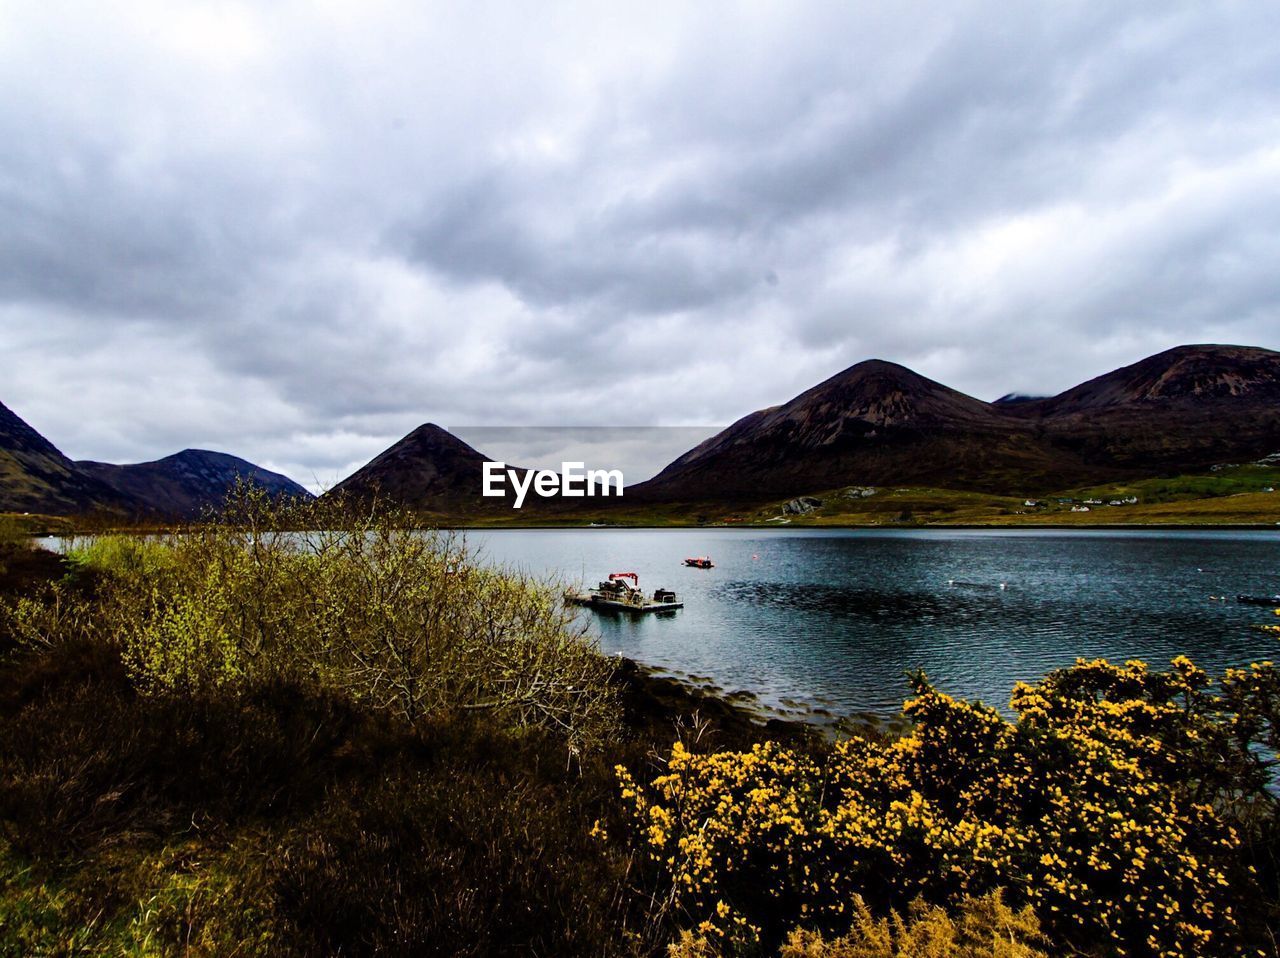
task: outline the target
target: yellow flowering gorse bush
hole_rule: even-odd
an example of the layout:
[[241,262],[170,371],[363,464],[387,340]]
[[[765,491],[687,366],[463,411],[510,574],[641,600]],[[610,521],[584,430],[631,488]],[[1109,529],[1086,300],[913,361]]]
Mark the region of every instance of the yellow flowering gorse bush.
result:
[[901,909],[917,898],[946,906],[1002,888],[1018,905],[1031,905],[1054,940],[1117,954],[1233,954],[1240,938],[1239,886],[1253,881],[1242,861],[1239,825],[1268,802],[1269,759],[1256,745],[1271,733],[1279,688],[1270,662],[1226,674],[1222,694],[1210,694],[1206,675],[1183,657],[1167,672],[1152,672],[1142,663],[1083,662],[1013,691],[1014,723],[982,704],[957,701],[914,676],[915,696],[905,706],[914,728],[896,740],[849,739],[817,757],[770,742],[744,752],[697,754],[677,740],[661,775],[642,787],[624,767],[617,772],[637,833],[696,932],[732,952],[735,942],[776,942],[795,926],[835,935],[848,931],[858,899],[874,910]]

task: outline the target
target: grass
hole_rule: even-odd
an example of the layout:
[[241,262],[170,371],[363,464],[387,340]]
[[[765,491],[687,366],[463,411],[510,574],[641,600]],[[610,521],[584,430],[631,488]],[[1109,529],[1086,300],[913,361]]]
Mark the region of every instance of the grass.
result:
[[[624,499],[570,507],[532,502],[524,508],[463,515],[418,512],[406,520],[409,525],[434,528],[547,528],[603,526],[624,528],[819,526],[842,527],[932,525],[1011,527],[1049,525],[1080,526],[1141,525],[1266,526],[1280,524],[1280,493],[1263,493],[1264,488],[1280,489],[1280,467],[1260,464],[1225,465],[1207,473],[1086,486],[1050,491],[1034,490],[1017,497],[935,487],[878,486],[875,496],[850,498],[844,494],[849,487],[811,492],[824,506],[804,516],[783,516],[784,499],[743,503],[630,503]],[[173,530],[163,525],[121,527],[117,521],[8,513],[0,515],[0,539],[8,529],[25,536],[88,534],[111,532],[163,535]],[[1101,499],[1105,504],[1077,514],[1058,499]],[[1138,504],[1114,508],[1105,503],[1131,496],[1138,497]],[[1024,507],[1027,496],[1045,502],[1045,508]]]
[[513,735],[480,719],[454,718],[413,730],[361,714],[346,703],[287,687],[270,688],[237,703],[161,702],[136,695],[119,663],[92,649],[66,649],[60,660],[7,670],[0,713],[0,814],[7,839],[0,856],[5,876],[3,938],[10,953],[168,953],[196,944],[195,953],[290,954],[491,954],[507,949],[528,953],[589,954],[644,930],[622,893],[630,861],[589,837],[593,821],[610,815],[613,776],[596,762],[566,777],[562,745],[546,735]]
[[[1280,493],[1228,493],[1201,498],[1183,498],[1149,502],[1142,497],[1143,489],[1130,486],[1093,489],[1072,499],[1103,498],[1104,505],[1092,505],[1089,512],[1071,512],[1071,504],[1059,504],[1049,497],[1047,507],[1027,507],[1021,499],[933,489],[890,489],[879,495],[880,502],[850,510],[838,501],[806,516],[792,517],[789,524],[840,526],[875,525],[906,526],[920,525],[1018,527],[1054,526],[1089,527],[1173,525],[1208,525],[1272,526],[1280,522]],[[1139,503],[1114,506],[1104,504],[1136,494]]]
[[[972,526],[1247,525],[1274,525],[1280,522],[1280,493],[1264,493],[1265,488],[1280,488],[1280,467],[1256,464],[1228,465],[1204,474],[1146,479],[1049,491],[1031,490],[1023,497],[932,487],[881,486],[871,497],[847,496],[850,487],[813,491],[811,495],[822,500],[823,506],[805,515],[783,515],[784,499],[739,503],[630,503],[624,500],[567,508],[532,505],[523,509],[468,516],[428,515],[424,521],[463,528],[546,528],[600,525],[625,528],[728,526],[732,527],[817,526],[846,527],[934,525]],[[1085,513],[1071,512],[1071,505],[1095,498],[1105,503]],[[1113,507],[1106,503],[1131,496],[1139,498],[1138,504]],[[1046,503],[1041,509],[1024,506],[1027,497]]]
[[[1031,497],[1043,505],[1026,507],[1026,498],[928,487],[877,487],[873,496],[849,496],[847,488],[814,492],[823,505],[804,515],[783,515],[781,500],[719,518],[733,525],[862,527],[867,526],[910,527],[920,525],[1013,527],[1024,526],[1204,525],[1280,525],[1280,493],[1262,490],[1280,488],[1280,468],[1261,466],[1238,466],[1203,475],[1151,479],[1063,490]],[[1087,499],[1102,499],[1102,505],[1091,505],[1089,512],[1073,512],[1071,508]],[[1111,507],[1110,502],[1136,496],[1138,503]]]
[[0,529],[6,529],[27,537],[51,535],[69,535],[74,531],[76,523],[71,517],[28,513],[0,512]]

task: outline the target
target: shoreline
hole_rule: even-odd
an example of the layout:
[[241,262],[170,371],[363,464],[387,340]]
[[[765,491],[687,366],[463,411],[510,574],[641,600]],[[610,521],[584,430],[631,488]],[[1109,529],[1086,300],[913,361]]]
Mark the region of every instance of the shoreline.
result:
[[981,530],[1114,531],[1139,530],[1182,531],[1280,531],[1280,522],[1228,523],[1134,523],[939,523],[895,524],[873,523],[852,524],[838,523],[804,524],[761,523],[707,524],[628,524],[606,525],[558,524],[518,524],[502,523],[469,525],[461,524],[422,527],[453,531],[605,530],[718,530],[741,531],[796,530],[870,530],[903,531],[952,530],[968,531]]
[[807,707],[784,710],[765,704],[750,690],[726,690],[701,677],[672,674],[670,670],[646,664],[620,654],[610,657],[619,663],[613,680],[620,692],[629,724],[641,728],[686,726],[692,729],[700,720],[720,736],[749,742],[770,739],[795,740],[832,739],[852,736],[877,737],[901,734],[910,724],[904,715],[882,717],[867,712],[845,717],[819,707]]
[[[913,521],[813,521],[805,516],[782,522],[767,521],[747,522],[646,521],[607,523],[550,521],[532,518],[525,520],[458,516],[454,517],[424,515],[412,528],[446,531],[623,530],[740,530],[746,532],[773,530],[805,530],[910,531],[946,530],[969,531],[987,530],[1006,531],[1042,530],[1053,531],[1280,531],[1280,520],[1269,517],[1243,521],[1200,521],[1194,518],[1171,521],[1010,521],[995,517],[988,521],[953,521],[919,518]],[[37,546],[43,539],[118,534],[160,535],[179,532],[200,522],[166,522],[144,523],[126,521],[114,524],[101,521],[77,522],[77,517],[0,513],[0,520],[11,520]]]

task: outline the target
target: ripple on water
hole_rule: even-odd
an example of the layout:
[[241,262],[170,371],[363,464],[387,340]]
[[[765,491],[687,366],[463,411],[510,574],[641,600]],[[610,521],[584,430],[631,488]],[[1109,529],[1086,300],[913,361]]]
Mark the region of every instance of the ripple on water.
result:
[[[1278,655],[1275,637],[1251,628],[1267,611],[1208,598],[1280,590],[1280,536],[1275,533],[1100,533],[949,531],[894,532],[781,530],[771,533],[742,530],[515,530],[472,534],[494,560],[587,581],[617,567],[635,568],[647,587],[664,585],[680,592],[686,608],[667,619],[591,619],[606,650],[712,681],[724,689],[754,691],[762,703],[777,708],[823,708],[835,713],[895,714],[908,691],[904,672],[922,668],[949,693],[1006,707],[1014,681],[1035,679],[1078,658],[1145,659],[1155,667],[1184,652],[1211,671]],[[710,553],[717,563],[714,570],[683,569],[683,555]]]

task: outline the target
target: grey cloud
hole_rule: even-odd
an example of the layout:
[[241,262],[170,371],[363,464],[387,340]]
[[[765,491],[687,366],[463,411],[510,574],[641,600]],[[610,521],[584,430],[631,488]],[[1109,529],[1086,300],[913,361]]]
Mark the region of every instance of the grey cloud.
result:
[[1280,202],[1280,13],[1263,5],[1085,3],[1053,7],[803,4],[782,8],[670,4],[633,14],[565,2],[525,11],[498,4],[310,8],[302,4],[163,7],[128,2],[76,22],[50,5],[15,3],[0,19],[0,295],[4,400],[78,457],[142,459],[201,444],[283,466],[302,481],[332,481],[423,421],[502,425],[727,423],[871,355],[895,360],[978,396],[1062,388],[1175,343],[1221,338],[1277,348]]

